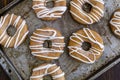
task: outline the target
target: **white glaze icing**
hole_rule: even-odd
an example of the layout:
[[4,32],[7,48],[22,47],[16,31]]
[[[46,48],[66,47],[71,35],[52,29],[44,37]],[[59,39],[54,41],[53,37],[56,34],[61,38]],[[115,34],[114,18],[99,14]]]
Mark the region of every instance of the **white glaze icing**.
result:
[[[33,73],[35,71],[39,71],[45,69],[45,73],[44,73],[40,75],[35,76],[31,76],[30,79],[31,80],[35,78],[42,78],[46,75],[50,75],[53,74],[59,70],[60,70],[60,67],[58,67],[54,70],[53,71],[48,73],[48,69],[49,69],[54,66],[56,66],[56,64],[46,64],[48,65],[38,67],[33,69]],[[60,74],[58,74],[51,77],[54,79],[56,79],[64,76],[66,74],[63,72]]]
[[[110,24],[114,26],[116,28],[114,32],[116,32],[114,33],[120,36],[120,15],[120,11],[118,11],[114,13],[114,19],[113,17],[110,21]],[[119,22],[117,22],[118,20]]]
[[[69,54],[73,57],[77,59],[86,63],[94,63],[96,59],[96,55],[100,55],[101,51],[102,53],[104,49],[104,45],[102,44],[98,41],[96,39],[94,35],[91,31],[91,30],[87,28],[83,28],[83,30],[86,35],[87,36],[81,35],[83,34],[73,33],[73,34],[70,38],[70,40],[74,42],[75,43],[80,44],[78,45],[82,46],[83,41],[84,42],[83,38],[87,39],[91,42],[98,45],[101,49],[98,49],[92,46],[89,51],[85,51],[81,48],[83,47],[81,47],[75,46],[77,47],[73,46],[70,46],[68,47],[71,51]],[[72,55],[72,53],[74,53],[75,52],[87,59],[88,61],[83,60],[76,56]],[[85,53],[90,54],[94,56],[94,60],[92,60],[86,55],[85,54]],[[80,41],[77,41],[73,38],[76,38]],[[83,52],[78,52],[81,51]]]
[[[9,36],[4,46],[5,47],[7,47],[8,48],[12,42],[12,40],[17,39],[15,41],[14,48],[17,48],[21,43],[24,39],[28,33],[30,31],[28,31],[23,35],[21,39],[19,39],[20,37],[21,32],[23,29],[26,23],[26,22],[24,19],[21,24],[14,35],[11,37]],[[12,14],[11,13],[9,22],[5,28],[4,32],[0,35],[0,43],[2,43],[7,37],[6,33],[7,34],[6,32],[9,26],[12,25],[12,21],[13,21],[14,14]],[[0,22],[0,29],[3,29],[3,25],[4,25],[7,18],[8,18],[9,14],[5,15],[7,16],[1,17]],[[21,16],[18,16],[14,22],[13,26],[16,27],[17,27],[17,25],[19,22],[21,18]]]
[[[95,21],[98,22],[101,19],[97,16],[98,14],[99,16],[103,17],[104,13],[104,11],[96,5],[95,5],[94,4],[90,2],[90,0],[77,0],[78,3],[76,3],[74,1],[71,1],[70,3],[72,7],[73,7],[78,10],[83,16],[86,16],[89,19],[89,21],[85,20],[82,18],[77,14],[75,12],[70,10],[71,14],[75,16],[87,24],[92,24]],[[93,8],[96,8],[94,10],[97,13],[94,13],[94,12],[87,13],[85,11],[83,11],[82,6],[79,6],[78,3],[82,5],[84,5],[84,3],[86,3],[86,2],[92,5]],[[104,5],[104,1],[103,0],[93,0],[100,3],[99,3]],[[92,0],[91,1],[92,1]]]
[[[32,53],[34,56],[38,56],[46,58],[54,59],[58,59],[60,57],[52,57],[48,56],[40,55],[41,53],[45,53],[43,54],[51,52],[52,54],[52,52],[55,53],[55,52],[58,53],[63,53],[64,52],[63,49],[60,48],[65,46],[65,43],[58,43],[52,42],[52,46],[55,47],[59,48],[59,50],[58,50],[51,48],[45,48],[44,49],[43,44],[45,40],[50,40],[51,41],[57,39],[64,39],[64,37],[56,37],[57,33],[55,30],[50,30],[38,29],[36,30],[42,31],[48,33],[46,32],[50,32],[54,33],[50,36],[45,35],[41,34],[38,34],[34,32],[33,34],[36,35],[34,36],[31,36],[30,40],[31,38],[31,41],[36,42],[42,43],[38,45],[30,45],[30,49],[33,50],[41,50],[37,52],[36,51],[32,51]],[[36,36],[37,36],[38,37],[34,37]]]
[[[66,12],[67,7],[65,6],[58,6],[51,8],[50,9],[45,6],[44,3],[44,2],[55,1],[53,2],[57,3],[65,0],[55,0],[57,1],[51,0],[32,0],[35,1],[39,1],[42,3],[33,5],[33,7],[32,7],[34,10],[41,9],[37,14],[37,17],[40,18],[48,17],[53,18],[61,18],[60,14],[61,15],[64,14],[65,10]],[[59,11],[59,14],[58,12],[56,13],[54,12]]]

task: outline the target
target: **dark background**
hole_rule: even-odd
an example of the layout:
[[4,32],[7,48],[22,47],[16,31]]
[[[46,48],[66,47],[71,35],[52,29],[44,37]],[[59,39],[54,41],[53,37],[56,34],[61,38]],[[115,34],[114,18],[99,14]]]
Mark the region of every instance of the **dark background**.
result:
[[12,1],[14,0],[0,0],[0,10],[2,8]]
[[[118,64],[106,72],[96,79],[97,80],[120,80],[120,63]],[[0,80],[10,80],[5,73],[1,67],[0,68]]]

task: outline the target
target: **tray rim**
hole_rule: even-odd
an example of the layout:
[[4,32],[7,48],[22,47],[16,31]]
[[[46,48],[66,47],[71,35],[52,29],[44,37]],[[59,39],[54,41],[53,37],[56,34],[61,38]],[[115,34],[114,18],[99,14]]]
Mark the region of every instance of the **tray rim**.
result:
[[24,1],[22,0],[14,0],[8,4],[4,7],[0,9],[0,15],[4,14],[4,12],[5,12],[12,7],[16,5],[15,4],[19,3],[20,1]]
[[101,67],[93,73],[86,78],[88,80],[94,80],[100,76],[107,71],[119,63],[120,63],[120,55],[117,56],[108,62],[108,63]]

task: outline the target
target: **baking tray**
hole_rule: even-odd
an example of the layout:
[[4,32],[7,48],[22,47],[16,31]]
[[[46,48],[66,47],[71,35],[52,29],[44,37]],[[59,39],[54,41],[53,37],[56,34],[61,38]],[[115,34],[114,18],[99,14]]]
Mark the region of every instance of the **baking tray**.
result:
[[[77,80],[88,79],[93,80],[109,69],[115,65],[120,62],[120,39],[119,39],[113,35],[113,34],[109,28],[109,27],[108,23],[113,12],[120,7],[119,2],[120,4],[120,0],[105,0],[105,14],[101,21],[92,25],[86,25],[91,29],[97,31],[102,37],[104,41],[105,47],[104,53],[100,59],[93,64],[86,64],[79,62],[78,62],[72,58],[68,55],[68,50],[67,46],[69,41],[69,38],[71,34],[79,29],[81,29],[85,26],[78,23],[74,20],[72,18],[69,12],[69,4],[70,0],[67,0],[67,3],[68,9],[61,19],[60,19],[53,21],[43,21],[37,18],[34,12],[31,7],[32,7],[32,0],[24,0],[24,1],[20,3],[7,12],[8,13],[15,13],[16,15],[20,15],[26,20],[29,27],[29,29],[30,33],[29,33],[27,38],[22,45],[21,45],[16,49],[10,48],[6,48],[2,47],[4,52],[5,52],[17,70],[23,78],[25,80],[29,80],[30,75],[33,68],[34,67],[43,63],[45,63],[45,61],[40,60],[32,56],[30,52],[29,45],[29,37],[31,36],[32,32],[39,28],[46,26],[49,26],[57,29],[60,30],[65,37],[66,46],[64,52],[58,60],[54,60],[50,63],[55,63],[61,66],[62,70],[66,73],[65,78],[66,76],[66,80]],[[18,80],[14,78],[14,79],[12,78],[12,80]],[[17,76],[12,76],[15,77]]]
[[[12,6],[16,6],[14,5],[21,1],[23,0],[0,0],[0,15],[2,15],[5,11],[9,10]],[[5,3],[4,4],[4,2],[5,2]]]

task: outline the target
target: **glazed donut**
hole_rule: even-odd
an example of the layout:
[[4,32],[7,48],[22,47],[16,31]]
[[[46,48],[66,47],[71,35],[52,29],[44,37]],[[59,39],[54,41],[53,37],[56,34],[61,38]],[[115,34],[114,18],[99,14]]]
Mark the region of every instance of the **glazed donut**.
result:
[[[103,18],[104,12],[104,1],[102,0],[72,0],[70,3],[71,7],[70,5],[70,13],[71,13],[73,18],[77,21],[82,24],[92,24],[99,21],[101,18],[102,16]],[[83,6],[87,3],[89,5],[91,5],[90,11],[88,12],[86,12],[83,8]]]
[[[93,31],[88,28],[83,28],[83,29],[76,32],[77,33],[73,33],[73,34],[70,38],[69,46],[68,49],[69,47],[69,52],[70,56],[71,56],[76,59],[85,63],[93,63],[102,55],[104,48],[103,41],[99,34],[94,31]],[[90,48],[86,50],[84,47],[86,46]],[[83,45],[86,43],[87,43],[87,45]],[[88,46],[88,42],[89,44],[91,46]]]
[[[43,20],[56,20],[57,18],[61,18],[62,14],[63,15],[67,8],[66,5],[66,0],[33,0],[33,7],[32,7],[34,10],[38,18],[41,18]],[[47,2],[52,2],[50,1],[54,1],[54,7],[52,8],[47,8],[46,6]]]
[[[23,42],[27,35],[29,31],[28,32],[28,28],[25,20],[22,19],[21,16],[19,16],[12,14],[8,14],[6,15],[1,17],[0,22],[0,44],[3,45],[3,46],[9,48],[7,47],[12,47],[16,48]],[[9,36],[7,32],[7,30],[11,24],[13,26],[17,29],[14,35],[13,36]]]
[[45,28],[38,29],[34,32],[30,39],[31,40],[30,43],[30,47],[32,54],[33,55],[43,60],[47,60],[58,59],[60,55],[64,52],[63,50],[65,45],[64,41],[64,37],[62,36],[60,32],[52,28],[44,27]]
[[113,33],[120,38],[120,9],[117,9],[112,16],[111,20],[110,21],[110,26]]
[[43,77],[47,75],[48,75],[52,76],[53,80],[65,80],[65,76],[64,78],[65,73],[59,68],[61,67],[59,67],[55,64],[42,64],[42,65],[38,67],[33,69],[33,72],[31,78],[30,76],[30,80],[43,80]]

